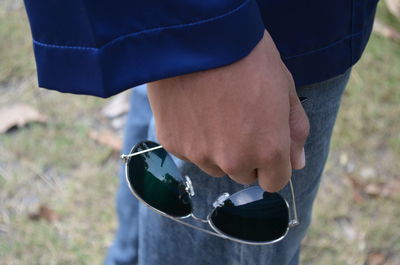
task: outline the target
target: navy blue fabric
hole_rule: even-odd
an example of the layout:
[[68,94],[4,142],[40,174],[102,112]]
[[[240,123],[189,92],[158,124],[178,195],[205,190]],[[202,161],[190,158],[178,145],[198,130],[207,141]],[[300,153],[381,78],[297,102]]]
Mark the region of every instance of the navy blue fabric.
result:
[[70,0],[66,1],[46,0],[24,0],[31,26],[39,81],[39,86],[64,92],[108,97],[135,86],[164,78],[217,67],[229,64],[242,58],[250,52],[262,37],[264,29],[268,30],[275,42],[285,63],[293,75],[297,86],[305,85],[328,79],[344,72],[360,58],[370,35],[377,0],[309,0],[305,1],[289,0],[145,0]]

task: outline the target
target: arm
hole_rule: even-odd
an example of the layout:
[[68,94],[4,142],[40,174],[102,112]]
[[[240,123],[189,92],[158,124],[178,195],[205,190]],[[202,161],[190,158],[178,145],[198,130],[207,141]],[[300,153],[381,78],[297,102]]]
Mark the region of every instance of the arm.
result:
[[246,184],[257,180],[263,189],[274,192],[284,186],[291,175],[291,168],[302,168],[305,162],[303,145],[308,134],[308,120],[298,100],[291,75],[282,62],[273,41],[264,29],[255,0],[225,0],[221,1],[173,0],[167,2],[163,0],[143,1],[121,0],[112,6],[107,2],[98,0],[44,1],[25,0],[32,30],[40,86],[65,92],[107,97],[139,84],[157,80],[149,85],[149,97],[156,120],[157,133],[161,144],[177,156],[192,162],[211,175],[220,176],[227,174],[235,181]]

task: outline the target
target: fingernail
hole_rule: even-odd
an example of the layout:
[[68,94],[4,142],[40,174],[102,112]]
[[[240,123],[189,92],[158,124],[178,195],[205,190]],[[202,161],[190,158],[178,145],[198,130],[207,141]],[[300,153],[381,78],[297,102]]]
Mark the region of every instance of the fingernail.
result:
[[300,156],[300,168],[304,168],[306,163],[305,154],[304,146],[303,148]]

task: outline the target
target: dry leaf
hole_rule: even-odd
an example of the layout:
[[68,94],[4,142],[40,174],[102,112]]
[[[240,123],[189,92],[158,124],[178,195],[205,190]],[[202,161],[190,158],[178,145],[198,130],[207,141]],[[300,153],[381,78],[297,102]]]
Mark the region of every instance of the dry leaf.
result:
[[47,206],[43,204],[41,204],[37,212],[29,214],[29,219],[36,221],[43,219],[49,222],[53,222],[58,219],[58,216],[56,212]]
[[104,131],[90,131],[89,133],[89,137],[101,144],[111,148],[114,151],[119,153],[122,148],[122,141],[120,137],[118,135],[111,131],[107,130],[102,130]]
[[351,174],[346,174],[347,177],[350,182],[352,189],[352,193],[354,202],[359,203],[359,204],[364,202],[364,199],[362,195],[362,191],[364,190],[364,184]]
[[391,14],[393,14],[396,18],[400,20],[400,0],[386,0],[385,2],[387,7]]
[[375,19],[373,29],[373,31],[382,36],[390,39],[396,41],[400,41],[400,34],[397,30],[390,26],[382,22],[377,19]]
[[373,253],[369,253],[367,259],[366,264],[369,265],[383,265],[386,259],[386,257],[383,253],[377,252],[371,252]]
[[382,190],[383,192],[383,188],[382,185],[379,185],[375,183],[369,183],[365,188],[365,193],[369,195],[369,196],[376,197],[381,196],[383,195]]
[[35,122],[44,123],[47,121],[47,117],[41,114],[36,110],[28,105],[22,104],[16,104],[16,105],[0,108],[0,133],[4,133],[8,131],[13,128],[20,128],[30,123]]
[[388,179],[381,183],[371,183],[367,185],[366,185],[364,190],[366,194],[372,197],[378,197],[385,198],[393,196],[400,193],[400,179],[395,177],[391,177],[393,178],[388,178]]

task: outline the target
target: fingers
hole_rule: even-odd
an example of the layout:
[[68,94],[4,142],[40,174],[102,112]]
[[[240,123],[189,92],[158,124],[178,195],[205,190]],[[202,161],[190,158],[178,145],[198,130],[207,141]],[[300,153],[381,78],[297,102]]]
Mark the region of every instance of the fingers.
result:
[[200,168],[203,171],[209,175],[213,177],[222,177],[226,175],[218,166],[211,164],[202,164],[196,163],[196,166]]
[[292,169],[290,161],[290,153],[289,148],[280,150],[282,151],[275,153],[275,155],[263,163],[257,170],[257,174],[258,182],[261,188],[269,192],[276,192],[282,189],[288,182],[290,178],[292,173]]
[[304,145],[307,138],[309,134],[309,122],[306,114],[302,106],[298,97],[295,89],[293,88],[290,92],[290,115],[289,119],[290,133],[291,142],[290,151],[290,156],[291,164],[293,169],[302,169],[305,165],[305,160]]
[[254,183],[257,179],[257,173],[255,168],[251,168],[252,164],[250,159],[245,159],[242,157],[233,158],[226,154],[224,156],[220,156],[219,159],[205,156],[192,157],[191,162],[195,164],[203,171],[211,176],[216,177],[222,177],[228,175],[231,179],[240,184],[246,185]]
[[203,171],[209,175],[215,177],[222,177],[226,175],[226,174],[218,165],[214,163],[210,156],[208,156],[206,152],[203,153],[199,152],[201,153],[192,154],[189,161],[193,163]]
[[228,174],[229,177],[236,182],[240,184],[247,185],[253,184],[257,179],[257,170],[255,169],[251,171],[246,173],[238,174]]
[[304,147],[300,148],[299,146],[292,145],[291,148],[291,160],[292,168],[298,170],[304,168],[306,163]]

